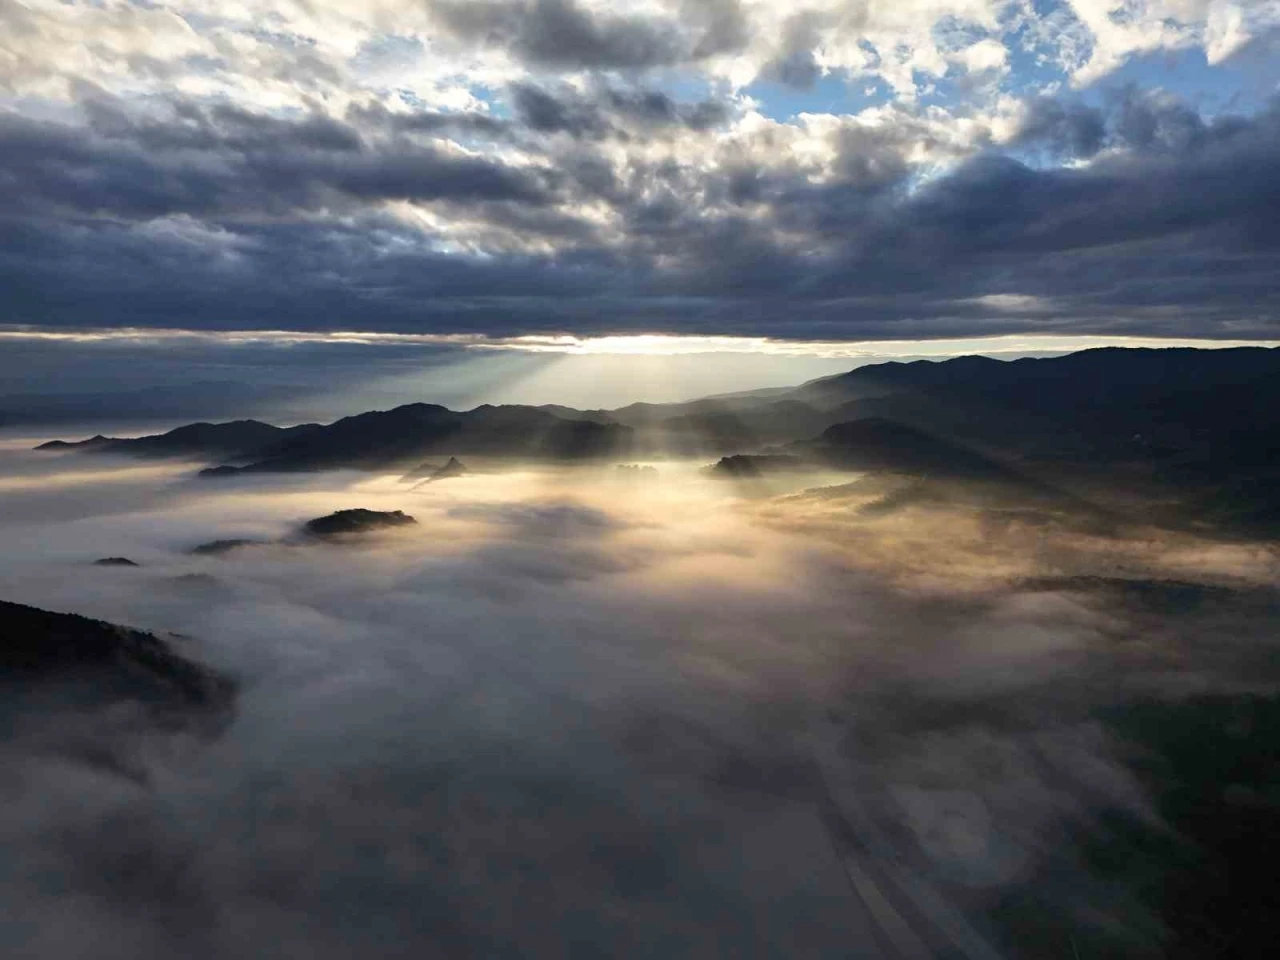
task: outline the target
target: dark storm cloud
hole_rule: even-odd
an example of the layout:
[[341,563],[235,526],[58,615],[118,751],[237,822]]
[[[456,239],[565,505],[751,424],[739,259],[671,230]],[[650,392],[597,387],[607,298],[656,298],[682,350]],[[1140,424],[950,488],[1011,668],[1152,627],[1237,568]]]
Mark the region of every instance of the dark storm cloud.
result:
[[[460,258],[424,249],[416,232],[382,218],[362,218],[353,224],[316,227],[304,223],[238,228],[232,236],[240,248],[225,252],[197,237],[193,242],[100,221],[70,225],[24,224],[0,227],[0,281],[8,291],[11,321],[81,326],[104,322],[217,329],[252,329],[267,326],[304,329],[344,329],[389,326],[400,329],[445,328],[491,332],[507,322],[545,329],[561,309],[577,313],[565,301],[594,295],[617,279],[589,256],[567,257],[555,264],[534,257]],[[103,303],[119,304],[112,316],[104,314]],[[605,308],[598,300],[591,312]]]
[[[1272,336],[1280,188],[1280,104],[1251,115],[1204,118],[1174,99],[1121,89],[1096,109],[1070,100],[1033,102],[1011,153],[992,146],[925,181],[912,151],[946,157],[954,147],[909,111],[882,126],[838,125],[826,136],[832,155],[822,175],[795,157],[779,127],[712,140],[701,131],[720,122],[726,108],[714,101],[688,104],[651,91],[602,86],[581,90],[523,85],[512,88],[513,117],[353,109],[341,121],[318,113],[285,118],[176,101],[144,117],[100,96],[87,100],[83,124],[0,115],[0,268],[9,322],[74,326],[119,325],[478,331],[487,332],[649,330],[835,338],[984,334],[1020,331]],[[436,235],[377,207],[393,199],[435,207],[470,232]],[[524,157],[462,151],[444,136],[498,140]],[[609,144],[621,137],[662,141],[674,150],[616,156]],[[1087,166],[1033,165],[1015,157],[1035,153],[1093,158]],[[980,299],[994,293],[1022,298],[996,307]]]
[[1147,93],[1131,85],[1107,92],[1103,107],[1089,106],[1077,100],[1058,100],[1043,97],[1032,100],[1014,143],[1042,148],[1059,157],[1092,157],[1105,147],[1124,147],[1144,153],[1194,151],[1208,146],[1211,141],[1229,139],[1249,126],[1248,121],[1229,116],[1208,124],[1187,103],[1165,96]]
[[1128,91],[1114,103],[1106,142],[1125,148],[1082,169],[1034,169],[1002,156],[982,156],[925,193],[913,212],[936,228],[949,246],[1010,249],[1015,241],[1020,248],[1069,251],[1131,241],[1191,240],[1194,232],[1204,254],[1222,246],[1264,255],[1274,254],[1274,236],[1267,236],[1268,210],[1280,196],[1276,164],[1280,154],[1280,100],[1252,118],[1227,116],[1208,123],[1181,104],[1139,97]]
[[132,118],[106,102],[89,102],[87,126],[31,119],[15,113],[0,113],[0,203],[9,212],[76,216],[104,214],[136,220],[179,214],[198,216],[269,215],[323,208],[349,201],[447,199],[453,202],[512,201],[536,205],[546,202],[552,176],[546,169],[512,167],[499,162],[402,139],[365,140],[352,126],[316,115],[295,121],[257,115],[229,106],[203,108],[184,102],[162,120]]
[[[1122,149],[1084,168],[1031,167],[997,151],[986,151],[930,184],[917,185],[892,140],[860,132],[841,143],[838,181],[813,185],[798,174],[743,164],[729,180],[729,198],[742,205],[764,204],[787,233],[826,241],[829,256],[800,259],[785,244],[750,242],[751,225],[742,220],[703,225],[692,216],[666,225],[665,242],[682,242],[702,255],[688,258],[700,273],[688,281],[706,295],[731,279],[817,297],[896,296],[899,302],[880,317],[920,310],[970,319],[968,333],[985,329],[967,307],[946,302],[1004,291],[1057,299],[1067,326],[1076,330],[1098,329],[1125,316],[1127,306],[1173,308],[1181,313],[1122,322],[1149,332],[1212,333],[1215,324],[1199,312],[1206,309],[1220,320],[1269,323],[1265,311],[1278,256],[1270,211],[1280,199],[1280,112],[1275,105],[1254,117],[1206,121],[1176,105],[1124,96],[1113,105],[1103,140]],[[713,271],[704,272],[712,251],[719,251]]]
[[711,99],[691,104],[678,103],[662,92],[605,89],[585,94],[566,88],[554,91],[523,82],[512,87],[512,102],[523,124],[530,130],[543,133],[567,133],[574,137],[597,138],[608,136],[627,138],[632,130],[642,135],[666,128],[686,128],[700,132],[723,124],[729,119],[730,111],[726,104]]
[[516,56],[531,63],[560,67],[601,68],[643,68],[674,63],[682,59],[682,39],[674,24],[637,17],[593,14],[570,0],[538,0],[528,3],[517,0],[471,0],[467,2],[438,2],[431,5],[436,17],[461,41],[506,47]]
[[733,108],[725,101],[713,99],[680,103],[661,91],[641,88],[617,89],[600,83],[585,91],[566,85],[546,86],[523,80],[510,85],[505,95],[515,117],[507,118],[474,111],[454,112],[427,110],[394,113],[380,104],[353,106],[347,111],[347,121],[356,127],[373,132],[402,135],[447,136],[467,141],[515,143],[537,148],[537,138],[550,134],[568,134],[574,138],[627,140],[637,136],[678,136],[682,130],[705,131],[724,126],[732,118]]
[[505,120],[478,112],[451,112],[431,110],[421,110],[405,113],[393,112],[376,103],[368,106],[354,106],[348,110],[348,120],[356,126],[377,128],[403,134],[428,134],[471,135],[495,139],[505,139],[513,134],[512,124]]
[[1074,157],[1092,157],[1102,147],[1106,133],[1105,120],[1101,110],[1075,101],[1056,100],[1050,97],[1040,97],[1031,101],[1017,137],[1016,143],[1042,146],[1061,156]]
[[745,17],[737,0],[686,0],[677,19],[669,19],[593,12],[570,0],[438,0],[430,5],[437,19],[458,40],[467,44],[481,44],[506,48],[513,57],[533,66],[572,69],[640,70],[691,62],[742,49],[749,39]]

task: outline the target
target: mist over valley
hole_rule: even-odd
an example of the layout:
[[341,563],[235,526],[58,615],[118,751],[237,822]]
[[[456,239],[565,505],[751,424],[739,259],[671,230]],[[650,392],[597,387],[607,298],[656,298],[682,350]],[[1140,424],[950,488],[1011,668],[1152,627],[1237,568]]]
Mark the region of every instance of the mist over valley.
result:
[[[0,624],[6,649],[63,650],[37,673],[5,660],[3,865],[0,934],[11,956],[439,955],[444,956],[1206,956],[1225,940],[1247,955],[1270,934],[1275,815],[1277,572],[1270,452],[1275,353],[1102,351],[1049,360],[885,365],[783,391],[610,411],[418,405],[284,430],[257,421],[193,426],[143,439],[6,440],[0,454]],[[197,671],[220,692],[217,723],[183,696],[156,713],[172,669]],[[1101,364],[1130,399],[1099,416],[1079,368]]]

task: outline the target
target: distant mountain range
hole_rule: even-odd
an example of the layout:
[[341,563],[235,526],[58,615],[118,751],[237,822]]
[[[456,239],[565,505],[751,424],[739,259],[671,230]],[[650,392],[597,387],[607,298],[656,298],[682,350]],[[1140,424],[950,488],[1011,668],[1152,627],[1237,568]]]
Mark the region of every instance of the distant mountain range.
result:
[[283,428],[253,420],[191,424],[160,435],[121,439],[98,436],[74,443],[55,441],[39,446],[43,450],[79,450],[144,457],[185,457],[226,462],[211,474],[312,471],[337,468],[379,469],[396,466],[417,466],[425,456],[483,455],[562,460],[608,457],[627,450],[633,441],[630,427],[591,419],[568,419],[538,408],[517,406],[484,406],[460,413],[438,405],[420,403],[343,418],[329,425],[309,424]]
[[[463,413],[423,402],[317,424],[281,428],[253,420],[191,425],[161,435],[131,439],[96,437],[77,443],[54,442],[41,448],[204,460],[216,475],[352,468],[421,471],[423,460],[472,455],[574,462],[661,457],[795,457],[806,463],[863,471],[890,471],[973,482],[1059,486],[1105,499],[1121,487],[1175,493],[1180,517],[1280,529],[1280,415],[1280,350],[1255,348],[1213,350],[1108,348],[1055,357],[1002,361],[979,356],[866,366],[787,389],[769,389],[672,404],[634,404],[613,410],[578,410],[561,406],[482,406]],[[745,459],[731,468],[752,472]]]

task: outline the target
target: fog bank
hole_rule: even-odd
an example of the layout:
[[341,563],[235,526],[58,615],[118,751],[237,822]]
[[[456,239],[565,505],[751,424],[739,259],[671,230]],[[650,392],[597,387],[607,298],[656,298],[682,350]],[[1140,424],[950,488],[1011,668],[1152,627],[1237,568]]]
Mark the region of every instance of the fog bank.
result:
[[[638,484],[608,469],[507,467],[417,488],[396,478],[344,473],[212,483],[193,479],[191,466],[30,454],[11,446],[0,452],[0,596],[186,637],[182,650],[237,677],[243,685],[237,720],[212,746],[154,740],[126,747],[147,776],[136,781],[76,760],[35,716],[12,718],[0,783],[4,952],[16,957],[469,956],[788,956],[1028,956],[1012,921],[1045,903],[1075,938],[1036,948],[1034,956],[1066,956],[1093,943],[1151,952],[1163,937],[1161,919],[1124,884],[1098,877],[1072,843],[1109,810],[1158,826],[1160,816],[1103,713],[1141,696],[1174,699],[1208,691],[1270,690],[1272,549],[1149,532],[1107,537],[1063,525],[996,524],[978,512],[932,506],[873,516],[857,496],[794,487],[747,490],[704,475],[697,464],[660,464],[657,480]],[[339,544],[286,542],[302,520],[354,506],[410,512],[417,525]],[[1086,576],[1216,584],[1178,615]],[[207,558],[187,553],[200,542],[237,537],[274,541]],[[140,568],[94,568],[95,557],[124,555]]]

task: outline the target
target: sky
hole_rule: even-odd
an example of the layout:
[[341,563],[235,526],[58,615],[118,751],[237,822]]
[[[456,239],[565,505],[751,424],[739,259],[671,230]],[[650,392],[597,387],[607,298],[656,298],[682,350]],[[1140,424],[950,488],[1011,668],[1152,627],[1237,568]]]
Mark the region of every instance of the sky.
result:
[[[920,343],[1020,336],[1031,353],[1070,347],[1072,337],[1268,341],[1276,336],[1280,189],[1280,0],[795,0],[378,0],[357,4],[323,0],[0,0],[0,356],[0,390],[32,392],[51,376],[66,391],[102,356],[103,338],[146,359],[111,371],[131,387],[197,377],[229,349],[248,367],[292,349],[290,364],[364,344],[365,379],[385,379],[388,349],[414,354],[418,370],[497,349],[512,369],[529,353],[690,354],[653,339],[614,350],[608,336],[696,336],[706,352],[756,356],[737,381],[749,387],[833,371],[837,355],[921,355]],[[648,393],[714,392],[728,376]],[[177,341],[202,361],[181,367]],[[418,338],[381,343],[368,334]]]
[[[458,955],[563,954],[605,941],[651,954],[828,955],[852,943],[847,878],[818,811],[861,805],[912,853],[884,868],[955,878],[972,902],[1063,888],[1081,913],[1112,923],[1119,883],[1084,878],[1085,855],[1056,841],[1092,826],[1093,808],[1151,811],[1096,710],[1131,697],[1242,690],[1274,663],[1273,549],[1182,531],[1106,538],[1090,523],[849,488],[746,497],[695,465],[661,464],[657,480],[614,470],[486,472],[425,487],[341,471],[197,484],[187,464],[129,464],[28,450],[36,440],[243,415],[296,423],[423,399],[465,409],[490,401],[607,407],[790,384],[889,358],[1050,355],[1089,346],[1280,343],[1280,0],[0,0],[0,582],[24,602],[192,637],[184,650],[242,680],[239,720],[220,742],[192,756],[140,736],[145,789],[95,770],[130,715],[64,721],[4,700],[0,724],[21,734],[0,751],[0,900],[0,939],[48,956],[203,957],[376,955],[390,938],[454,946]],[[1074,589],[1106,578],[1240,587],[1240,596],[1160,618]],[[300,521],[351,506],[408,510],[415,528],[352,547],[291,543]],[[234,536],[275,541],[223,558],[191,556],[195,544]],[[94,557],[125,555],[142,568],[96,567]]]

